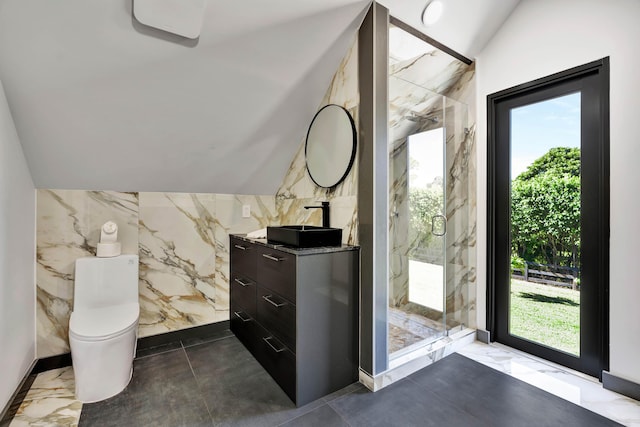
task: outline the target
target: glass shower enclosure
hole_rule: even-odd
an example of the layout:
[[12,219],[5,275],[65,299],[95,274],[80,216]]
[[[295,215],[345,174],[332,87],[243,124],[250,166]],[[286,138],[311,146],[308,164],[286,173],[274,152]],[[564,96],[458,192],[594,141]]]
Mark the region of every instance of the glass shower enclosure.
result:
[[389,182],[389,275],[388,347],[390,360],[427,345],[468,325],[469,308],[467,304],[469,265],[468,242],[464,241],[469,223],[468,182],[465,153],[468,117],[468,106],[406,79],[391,75],[389,79]]

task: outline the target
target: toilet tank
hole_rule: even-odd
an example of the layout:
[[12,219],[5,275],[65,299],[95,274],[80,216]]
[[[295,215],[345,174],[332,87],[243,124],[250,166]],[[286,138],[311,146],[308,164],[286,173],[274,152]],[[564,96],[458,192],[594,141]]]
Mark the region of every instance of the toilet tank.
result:
[[128,303],[138,303],[138,255],[121,255],[108,258],[90,257],[78,258],[75,263],[74,298],[74,310],[103,307]]

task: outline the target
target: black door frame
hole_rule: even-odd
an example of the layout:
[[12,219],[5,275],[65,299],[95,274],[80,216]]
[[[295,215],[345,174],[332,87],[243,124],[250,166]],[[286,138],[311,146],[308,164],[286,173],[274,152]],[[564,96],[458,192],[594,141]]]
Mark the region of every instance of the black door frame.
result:
[[[506,303],[496,288],[496,278],[505,280],[504,274],[510,274],[508,263],[510,248],[509,231],[498,225],[510,222],[510,209],[496,189],[509,185],[503,180],[511,178],[498,174],[498,165],[510,159],[510,150],[497,150],[497,139],[508,137],[498,126],[497,119],[499,109],[508,106],[510,100],[531,95],[579,80],[587,78],[596,83],[586,90],[595,88],[598,101],[595,105],[582,103],[582,109],[588,108],[588,114],[596,120],[581,124],[581,133],[597,134],[598,143],[590,157],[589,166],[601,172],[596,176],[581,176],[582,188],[594,189],[582,194],[583,202],[586,196],[592,206],[597,205],[598,209],[592,212],[587,222],[582,223],[581,237],[588,233],[591,243],[589,256],[597,261],[596,265],[583,266],[581,275],[598,284],[598,292],[585,302],[581,294],[581,331],[586,324],[590,334],[589,352],[582,352],[583,340],[581,338],[581,357],[577,363],[576,357],[531,343],[519,343],[524,351],[586,373],[601,379],[603,370],[609,370],[609,151],[609,57],[602,59],[495,93],[487,96],[487,287],[487,309],[486,324],[492,341],[508,332],[508,325],[498,324],[497,305]],[[589,308],[590,318],[582,317],[585,305]]]

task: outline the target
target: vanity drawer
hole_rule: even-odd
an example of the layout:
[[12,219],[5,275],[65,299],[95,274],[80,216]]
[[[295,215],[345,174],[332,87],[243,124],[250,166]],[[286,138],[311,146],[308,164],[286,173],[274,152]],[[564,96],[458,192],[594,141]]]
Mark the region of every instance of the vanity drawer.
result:
[[231,238],[230,243],[231,248],[230,257],[231,271],[244,275],[252,280],[256,280],[256,274],[257,246],[251,243],[235,238]]
[[258,325],[260,333],[256,340],[258,349],[254,355],[259,362],[285,392],[293,402],[296,402],[296,357],[285,345],[272,335]]
[[264,247],[260,247],[258,251],[257,262],[257,272],[259,279],[259,284],[266,287],[282,296],[290,301],[295,301],[296,295],[296,257],[295,255]]
[[231,305],[230,322],[230,329],[249,351],[255,356],[258,350],[258,344],[256,337],[261,335],[261,329],[254,318],[247,313],[244,309],[236,305]]
[[238,305],[246,310],[249,315],[255,318],[257,316],[256,303],[256,282],[242,275],[233,273],[231,277],[230,287],[231,299]]
[[268,289],[258,286],[257,289],[257,319],[260,324],[281,341],[295,353],[296,337],[296,309],[295,305],[276,293]]

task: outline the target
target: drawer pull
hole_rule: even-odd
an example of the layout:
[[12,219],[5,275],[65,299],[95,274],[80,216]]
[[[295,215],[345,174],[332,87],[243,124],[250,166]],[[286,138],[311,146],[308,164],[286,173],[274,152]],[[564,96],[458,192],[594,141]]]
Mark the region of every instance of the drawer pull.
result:
[[274,338],[270,336],[268,337],[263,337],[263,340],[277,353],[281,352],[285,350],[285,349],[284,345],[283,347],[279,349],[274,346],[271,342],[270,340]]
[[235,316],[236,316],[243,322],[248,322],[252,320],[252,318],[248,316],[245,319],[242,315],[242,312],[238,312],[234,311]]
[[237,244],[235,244],[234,247],[240,250],[244,250],[243,251],[247,249],[248,248]]
[[252,283],[248,283],[244,282],[241,280],[237,278],[235,279],[234,280],[234,281],[244,287],[246,287],[250,285]]
[[282,261],[282,259],[280,258],[275,257],[269,254],[262,254],[262,256],[268,259],[273,261],[278,262]]
[[271,304],[276,307],[281,307],[287,304],[285,303],[277,303],[271,299],[272,295],[263,295],[262,297],[263,299]]

